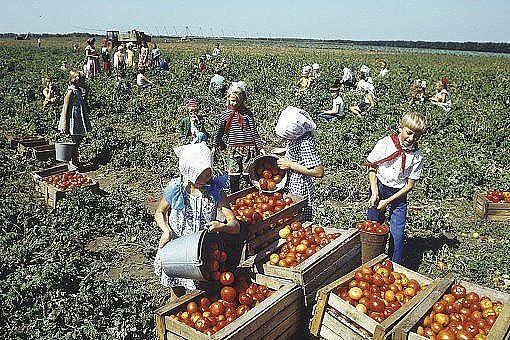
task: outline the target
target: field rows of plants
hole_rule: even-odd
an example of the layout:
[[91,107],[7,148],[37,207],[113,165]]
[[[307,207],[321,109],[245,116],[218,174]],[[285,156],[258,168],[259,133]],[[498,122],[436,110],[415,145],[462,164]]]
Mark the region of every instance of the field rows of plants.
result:
[[[60,112],[62,99],[56,106],[42,108],[41,77],[53,77],[62,95],[66,87],[67,73],[58,69],[63,59],[74,69],[80,69],[85,55],[72,52],[73,39],[52,39],[39,50],[32,41],[0,41],[0,127],[3,133],[0,139],[0,333],[12,339],[62,338],[67,339],[148,339],[154,334],[152,311],[163,302],[168,291],[161,287],[150,269],[160,234],[146,205],[160,199],[161,187],[178,173],[173,147],[178,143],[177,124],[183,114],[182,106],[188,98],[197,96],[213,132],[217,117],[225,105],[224,100],[206,93],[211,73],[189,81],[192,63],[213,47],[214,42],[203,42],[159,44],[171,65],[170,73],[149,72],[148,77],[158,84],[155,88],[143,91],[134,88],[132,97],[125,99],[116,96],[114,76],[101,76],[89,81],[92,131],[83,144],[82,159],[97,166],[94,176],[109,193],[102,196],[77,190],[51,210],[35,197],[29,172],[47,167],[48,163],[32,160],[9,148],[8,134],[39,134],[54,142],[56,134],[56,118]],[[365,63],[378,73],[380,59],[389,62],[391,71],[383,80],[375,78],[378,108],[360,119],[351,114],[334,123],[318,122],[316,140],[327,175],[316,183],[316,220],[324,225],[342,228],[364,218],[368,180],[361,164],[377,140],[394,130],[402,113],[413,110],[425,113],[428,119],[428,130],[419,143],[426,160],[425,175],[411,195],[407,232],[409,253],[406,266],[433,277],[452,272],[473,282],[510,292],[510,228],[507,223],[479,221],[474,215],[471,204],[473,193],[494,188],[510,189],[510,100],[510,61],[507,57],[398,53],[293,47],[224,42],[222,52],[228,63],[225,77],[230,80],[244,80],[248,85],[249,105],[255,113],[261,135],[268,148],[284,145],[273,132],[278,114],[288,105],[300,106],[311,113],[330,108],[328,88],[344,65],[356,69]],[[409,83],[417,77],[431,83],[446,75],[451,80],[453,111],[447,112],[434,106],[410,104],[408,98]],[[294,85],[302,66],[316,62],[321,65],[322,76],[307,94],[296,96]],[[360,101],[360,95],[351,92],[343,94],[347,105]],[[223,160],[220,156],[216,172],[224,172]],[[129,76],[134,84],[135,72]]]

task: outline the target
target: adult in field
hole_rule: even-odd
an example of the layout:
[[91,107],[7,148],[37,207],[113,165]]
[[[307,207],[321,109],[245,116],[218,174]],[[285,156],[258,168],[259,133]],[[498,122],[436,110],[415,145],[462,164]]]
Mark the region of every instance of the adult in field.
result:
[[122,72],[124,72],[126,68],[126,55],[124,52],[124,45],[117,46],[117,50],[114,54],[114,66],[115,70],[117,73]]
[[89,110],[85,95],[84,94],[82,89],[85,88],[85,78],[82,73],[75,71],[70,71],[69,76],[69,85],[64,97],[64,101],[58,126],[58,130],[62,133],[69,134],[72,140],[76,145],[75,151],[69,164],[69,170],[74,170],[78,169],[80,165],[79,156],[79,148],[86,134],[92,131],[89,119]]
[[370,185],[367,216],[367,220],[384,223],[386,210],[389,210],[390,228],[390,244],[389,253],[393,262],[402,263],[404,251],[404,242],[407,213],[407,195],[414,187],[416,181],[421,177],[423,170],[423,156],[418,147],[417,143],[425,128],[425,116],[415,112],[403,114],[398,132],[379,140],[367,158],[368,176]]
[[434,104],[443,108],[445,111],[449,111],[451,108],[451,102],[450,95],[448,91],[448,87],[449,79],[445,77],[442,77],[436,84],[436,94],[430,98],[430,101]]
[[155,274],[161,277],[161,283],[165,286],[174,288],[174,293],[178,286],[183,286],[187,289],[192,290],[196,288],[197,283],[189,279],[167,277],[162,268],[161,255],[161,249],[172,239],[197,232],[206,228],[212,231],[235,235],[240,233],[240,225],[228,205],[224,191],[227,181],[227,176],[213,178],[212,173],[212,153],[205,143],[197,143],[174,148],[179,160],[178,165],[181,176],[170,181],[163,191],[163,196],[155,212],[155,220],[162,232],[159,243],[158,251],[154,262]]
[[139,58],[138,62],[138,66],[147,67],[149,66],[149,49],[146,41],[141,42]]
[[179,136],[181,143],[186,144],[192,144],[204,142],[208,142],[209,135],[205,127],[205,121],[203,116],[199,114],[199,101],[194,98],[187,101],[186,107],[187,115],[180,121],[179,128]]
[[98,54],[95,47],[95,38],[89,38],[87,41],[87,45],[85,49],[86,59],[86,63],[84,67],[85,74],[87,78],[92,78],[100,73],[99,55]]
[[339,83],[335,83],[330,87],[329,91],[331,95],[332,99],[332,109],[324,111],[318,114],[317,118],[323,119],[327,121],[331,121],[344,116],[345,115],[344,108],[344,101],[342,97],[340,92],[341,86]]
[[138,73],[136,79],[136,83],[138,87],[139,88],[143,89],[145,88],[149,88],[155,85],[153,82],[148,79],[145,75],[146,68],[142,66],[139,66],[138,69]]
[[152,47],[151,54],[151,59],[152,67],[154,68],[158,68],[160,65],[160,58],[162,54],[161,50],[159,49],[155,43],[154,42]]
[[106,73],[110,73],[111,59],[109,41],[106,39],[105,38],[104,45],[101,50],[101,55],[103,63],[103,71]]
[[307,112],[298,108],[289,106],[281,112],[275,130],[276,134],[287,141],[287,150],[284,158],[281,158],[277,160],[278,167],[284,170],[289,170],[286,186],[291,193],[305,197],[307,203],[303,210],[303,220],[308,221],[313,221],[314,178],[321,178],[324,174],[324,168],[319,157],[313,133],[317,127]]
[[265,153],[260,136],[257,130],[253,112],[246,107],[246,83],[242,82],[234,82],[227,91],[227,110],[220,115],[218,128],[213,143],[213,155],[217,148],[228,151],[229,157],[229,165],[228,169],[231,193],[239,190],[241,176],[248,185],[252,185],[248,175],[248,163],[255,157],[261,153]]
[[133,42],[132,44],[131,42],[126,45],[126,67],[129,68],[129,69],[134,67],[135,65],[135,60],[133,48]]

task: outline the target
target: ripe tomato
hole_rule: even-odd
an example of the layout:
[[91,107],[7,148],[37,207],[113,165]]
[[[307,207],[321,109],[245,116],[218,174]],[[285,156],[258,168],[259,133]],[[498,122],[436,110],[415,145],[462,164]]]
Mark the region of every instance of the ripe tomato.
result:
[[268,182],[267,179],[263,178],[262,178],[260,179],[259,180],[259,185],[262,190],[267,190],[268,186]]
[[222,299],[228,302],[234,302],[236,298],[236,293],[235,289],[229,286],[226,286],[221,289],[220,294]]
[[189,302],[187,305],[186,311],[191,315],[196,312],[198,311],[198,306],[196,302]]
[[466,288],[461,285],[457,284],[453,284],[450,290],[451,294],[453,294],[454,295],[457,300],[466,296]]
[[291,197],[288,197],[284,198],[284,201],[285,205],[290,205],[294,203],[292,198]]
[[209,309],[212,314],[216,316],[221,316],[219,315],[223,314],[225,307],[220,302],[216,301],[210,305]]
[[384,301],[380,298],[373,296],[369,301],[368,306],[368,310],[376,312],[383,313],[385,308],[385,306]]
[[221,284],[226,286],[231,284],[233,283],[235,278],[233,273],[231,272],[224,272],[220,274],[220,276],[219,280]]
[[270,178],[271,180],[273,176],[270,170],[264,170],[262,174],[263,178],[269,180]]

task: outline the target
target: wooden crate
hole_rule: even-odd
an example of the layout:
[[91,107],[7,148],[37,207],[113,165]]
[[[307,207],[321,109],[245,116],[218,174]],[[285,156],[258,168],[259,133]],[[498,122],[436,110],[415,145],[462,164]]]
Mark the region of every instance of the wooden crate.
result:
[[[425,340],[429,338],[417,335],[416,330],[421,320],[429,311],[435,302],[439,301],[442,297],[456,281],[452,276],[449,276],[439,282],[434,288],[420,303],[417,307],[402,320],[399,324],[395,326],[395,330],[393,336],[393,340],[416,339],[421,339]],[[504,303],[504,307],[487,336],[487,340],[494,340],[509,339],[510,335],[509,331],[510,327],[510,294],[505,293],[460,280],[459,283],[465,287],[468,292],[473,291],[482,296],[487,296],[493,301],[498,300]]]
[[473,200],[473,208],[476,214],[482,219],[494,221],[510,221],[510,203],[495,203],[489,202],[486,198],[484,193],[475,193]]
[[34,158],[38,160],[45,161],[51,159],[55,159],[55,145],[53,144],[48,144],[44,145],[40,145],[29,147],[21,147],[23,148],[23,152],[29,157]]
[[[417,280],[421,285],[428,284],[429,286],[422,290],[414,297],[388,318],[381,323],[374,320],[367,315],[360,312],[346,301],[336,295],[333,291],[336,287],[348,284],[354,277],[355,272],[360,268],[354,270],[321,289],[317,292],[317,303],[314,307],[313,318],[310,323],[310,330],[313,335],[322,337],[326,339],[390,339],[394,326],[406,315],[411,311],[427,296],[434,287],[436,283],[432,283],[432,280],[422,275],[393,262],[394,271],[404,273],[408,278]],[[381,254],[364,265],[371,267],[389,257],[385,254]]]
[[263,252],[264,256],[258,256],[253,259],[253,264],[257,272],[282,280],[287,280],[295,283],[301,286],[303,290],[305,301],[305,306],[312,306],[314,302],[317,290],[326,285],[338,277],[358,267],[361,263],[361,247],[359,235],[359,231],[353,228],[345,230],[333,228],[323,228],[327,234],[340,233],[341,235],[301,263],[292,268],[280,267],[269,263],[269,256],[274,253],[282,246],[285,240],[281,240],[277,247],[271,247]]
[[[58,201],[64,197],[66,193],[73,189],[61,190],[50,184],[46,183],[43,179],[45,177],[61,173],[68,171],[68,164],[61,164],[56,166],[46,169],[39,171],[33,172],[31,173],[34,183],[36,192],[42,197],[47,205],[53,208],[55,208]],[[99,186],[97,181],[91,179],[92,183],[80,186],[80,188],[86,188],[90,190],[98,190]]]
[[[271,244],[278,241],[279,237],[278,233],[281,228],[285,225],[301,218],[301,213],[306,201],[303,197],[289,193],[285,193],[283,197],[291,197],[295,203],[288,207],[255,224],[248,224],[241,221],[241,231],[245,244],[242,251],[241,262],[245,261],[249,257],[256,254],[266,248]],[[236,199],[257,191],[256,187],[251,187],[232,194],[227,197],[227,201],[230,203],[234,202]]]
[[162,307],[155,311],[155,319],[157,336],[158,340],[181,339],[277,339],[295,339],[302,331],[303,321],[302,317],[303,303],[301,290],[294,284],[282,283],[259,274],[255,278],[256,283],[263,284],[276,291],[270,296],[237,319],[210,337],[174,319],[169,316],[185,309],[186,304],[191,301],[197,301],[202,297],[207,295],[206,291],[196,290]]
[[19,145],[27,146],[44,145],[49,143],[44,138],[44,137],[37,135],[10,135],[12,136],[8,136],[8,138],[10,145],[10,149],[14,149],[18,148]]

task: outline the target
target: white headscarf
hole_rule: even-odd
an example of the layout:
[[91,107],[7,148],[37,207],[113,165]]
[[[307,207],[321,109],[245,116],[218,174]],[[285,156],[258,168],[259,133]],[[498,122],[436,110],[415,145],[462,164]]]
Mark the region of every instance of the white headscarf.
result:
[[276,134],[281,137],[288,140],[295,140],[303,135],[308,132],[312,132],[316,129],[316,125],[313,121],[309,114],[305,111],[301,109],[296,107],[289,106],[282,111],[279,117],[275,130]]
[[212,169],[213,163],[211,151],[207,146],[205,142],[200,143],[185,145],[174,148],[174,151],[179,159],[178,166],[179,170],[183,176],[193,183],[196,183],[196,181],[202,172],[208,168]]

